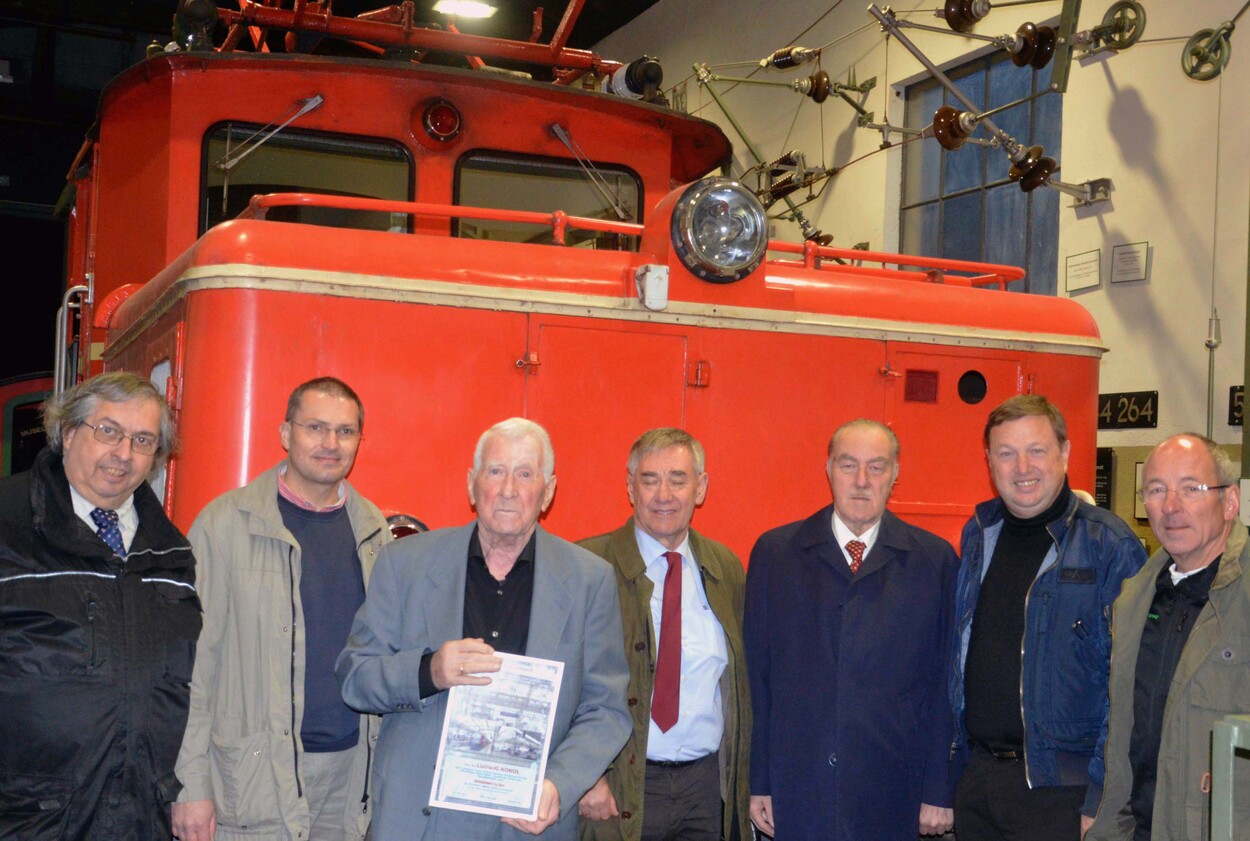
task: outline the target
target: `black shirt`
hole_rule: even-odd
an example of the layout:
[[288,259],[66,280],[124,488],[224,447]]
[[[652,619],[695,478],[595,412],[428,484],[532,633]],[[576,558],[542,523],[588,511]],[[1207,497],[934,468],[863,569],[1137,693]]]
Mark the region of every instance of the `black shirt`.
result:
[[1025,743],[1020,689],[1027,594],[1046,555],[1055,544],[1046,526],[1062,517],[1069,503],[1070,491],[1065,480],[1064,487],[1046,512],[1023,520],[1004,508],[1004,521],[978,595],[965,663],[965,725],[971,739],[1000,749],[1018,749]]
[[1188,638],[1202,609],[1208,601],[1209,590],[1219,566],[1219,557],[1205,568],[1173,585],[1170,563],[1161,570],[1156,580],[1156,590],[1144,627],[1135,668],[1133,729],[1130,740],[1129,757],[1133,775],[1133,784],[1129,804],[1136,823],[1134,841],[1150,841],[1158,757],[1165,706],[1171,681]]
[[[502,581],[495,579],[487,566],[476,526],[468,547],[462,634],[464,638],[480,638],[497,651],[520,655],[525,654],[531,612],[536,551],[536,531],[531,537]],[[431,667],[433,651],[422,657],[419,676],[421,698],[427,698],[440,691],[433,682]]]

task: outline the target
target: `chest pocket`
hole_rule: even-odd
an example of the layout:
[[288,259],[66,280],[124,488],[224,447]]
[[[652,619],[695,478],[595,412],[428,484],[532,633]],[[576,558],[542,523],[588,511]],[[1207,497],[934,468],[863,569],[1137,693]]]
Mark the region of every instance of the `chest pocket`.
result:
[[158,647],[163,665],[163,678],[179,684],[190,684],[194,662],[195,644],[202,622],[201,607],[198,597],[192,588],[173,581],[146,578],[141,582],[145,588],[150,588],[152,595],[148,597],[154,604],[156,627],[163,629],[159,639],[152,641]]
[[71,676],[91,679],[109,666],[106,654],[107,616],[104,588],[110,587],[108,579],[76,575],[43,576],[0,582],[0,675],[15,677]]
[[1193,676],[1192,705],[1219,712],[1244,713],[1250,710],[1250,638],[1239,636],[1231,639],[1218,640]]

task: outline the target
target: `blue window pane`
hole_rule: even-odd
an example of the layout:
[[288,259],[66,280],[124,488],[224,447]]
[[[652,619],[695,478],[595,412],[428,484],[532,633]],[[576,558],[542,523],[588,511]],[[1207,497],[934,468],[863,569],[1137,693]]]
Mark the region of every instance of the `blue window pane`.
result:
[[1062,108],[1063,97],[1058,94],[1049,94],[1036,100],[1034,105],[1035,117],[1034,142],[1043,146],[1049,156],[1059,159],[1061,144]]
[[1057,249],[1061,193],[1051,188],[1040,187],[1031,193],[1032,206],[1031,211],[1032,220],[1030,240],[1032,245],[1029,263],[1029,291],[1039,294],[1055,295],[1057,291],[1058,254]]
[[[964,95],[972,101],[978,111],[985,110],[985,106],[987,71],[987,62],[983,60],[978,60],[951,71],[948,75]],[[946,102],[963,111],[966,106],[961,102],[948,94]]]
[[[996,107],[1030,96],[1034,71],[1029,67],[1019,68],[1009,60],[1000,60],[990,68],[990,106]],[[1031,118],[1031,103],[1025,103],[995,115],[991,118],[998,127],[1025,145],[1031,145],[1037,141],[1032,140]],[[988,178],[992,181],[1005,177],[1008,164],[1003,163],[1007,158],[1000,152],[997,160],[992,163]]]
[[933,255],[939,253],[940,240],[939,235],[939,204],[935,202],[907,209],[901,214],[901,253],[915,255]]
[[982,193],[978,191],[961,197],[948,199],[942,203],[942,245],[941,256],[952,259],[981,260],[982,206]]
[[984,179],[985,147],[969,143],[954,151],[944,152],[945,181],[943,187],[944,194],[966,190],[981,185]]
[[[903,147],[904,166],[903,203],[910,204],[938,197],[940,185],[940,158],[941,148],[935,140],[926,138],[908,143]],[[937,109],[942,103],[943,89],[935,83],[930,84],[920,83],[908,89],[905,125],[919,128],[930,124]]]
[[985,239],[985,261],[1016,266],[1028,269],[1028,195],[1012,182],[986,191]]

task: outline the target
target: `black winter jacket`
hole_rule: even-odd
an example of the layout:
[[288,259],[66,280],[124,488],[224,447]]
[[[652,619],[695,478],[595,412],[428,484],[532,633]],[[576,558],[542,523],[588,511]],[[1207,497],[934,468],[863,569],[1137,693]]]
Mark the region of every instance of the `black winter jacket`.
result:
[[180,790],[173,769],[185,726],[194,649],[202,620],[194,585],[194,562],[187,539],[168,521],[158,499],[145,482],[134,495],[140,525],[124,564],[74,512],[61,457],[45,448],[30,472],[0,480],[0,839],[170,839],[169,804]]

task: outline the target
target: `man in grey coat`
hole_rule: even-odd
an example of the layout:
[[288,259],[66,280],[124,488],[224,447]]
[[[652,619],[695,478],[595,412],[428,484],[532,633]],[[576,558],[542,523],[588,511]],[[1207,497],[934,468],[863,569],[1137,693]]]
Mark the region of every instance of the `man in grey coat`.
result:
[[[555,491],[554,456],[546,431],[529,420],[514,418],[495,425],[480,437],[468,479],[469,498],[477,513],[475,523],[408,537],[389,546],[379,557],[368,598],[355,619],[348,645],[336,663],[345,701],[355,709],[384,715],[374,768],[375,809],[371,833],[375,841],[508,839],[530,834],[571,841],[578,835],[578,800],[620,750],[632,728],[624,699],[628,673],[622,649],[622,626],[614,573],[603,560],[538,528],[539,515],[550,505]],[[450,687],[488,684],[501,663],[496,651],[560,661],[564,667],[536,820],[495,816],[428,806]]]
[[323,376],[300,385],[290,396],[280,434],[288,458],[244,487],[220,496],[201,511],[188,534],[198,560],[204,619],[192,680],[190,716],[175,771],[184,788],[173,808],[173,834],[182,841],[343,841],[363,838],[369,822],[368,767],[377,723],[344,705],[332,668],[365,593],[374,559],[390,535],[380,510],[344,481],[354,463],[363,427],[363,406],[357,394],[341,380]]

